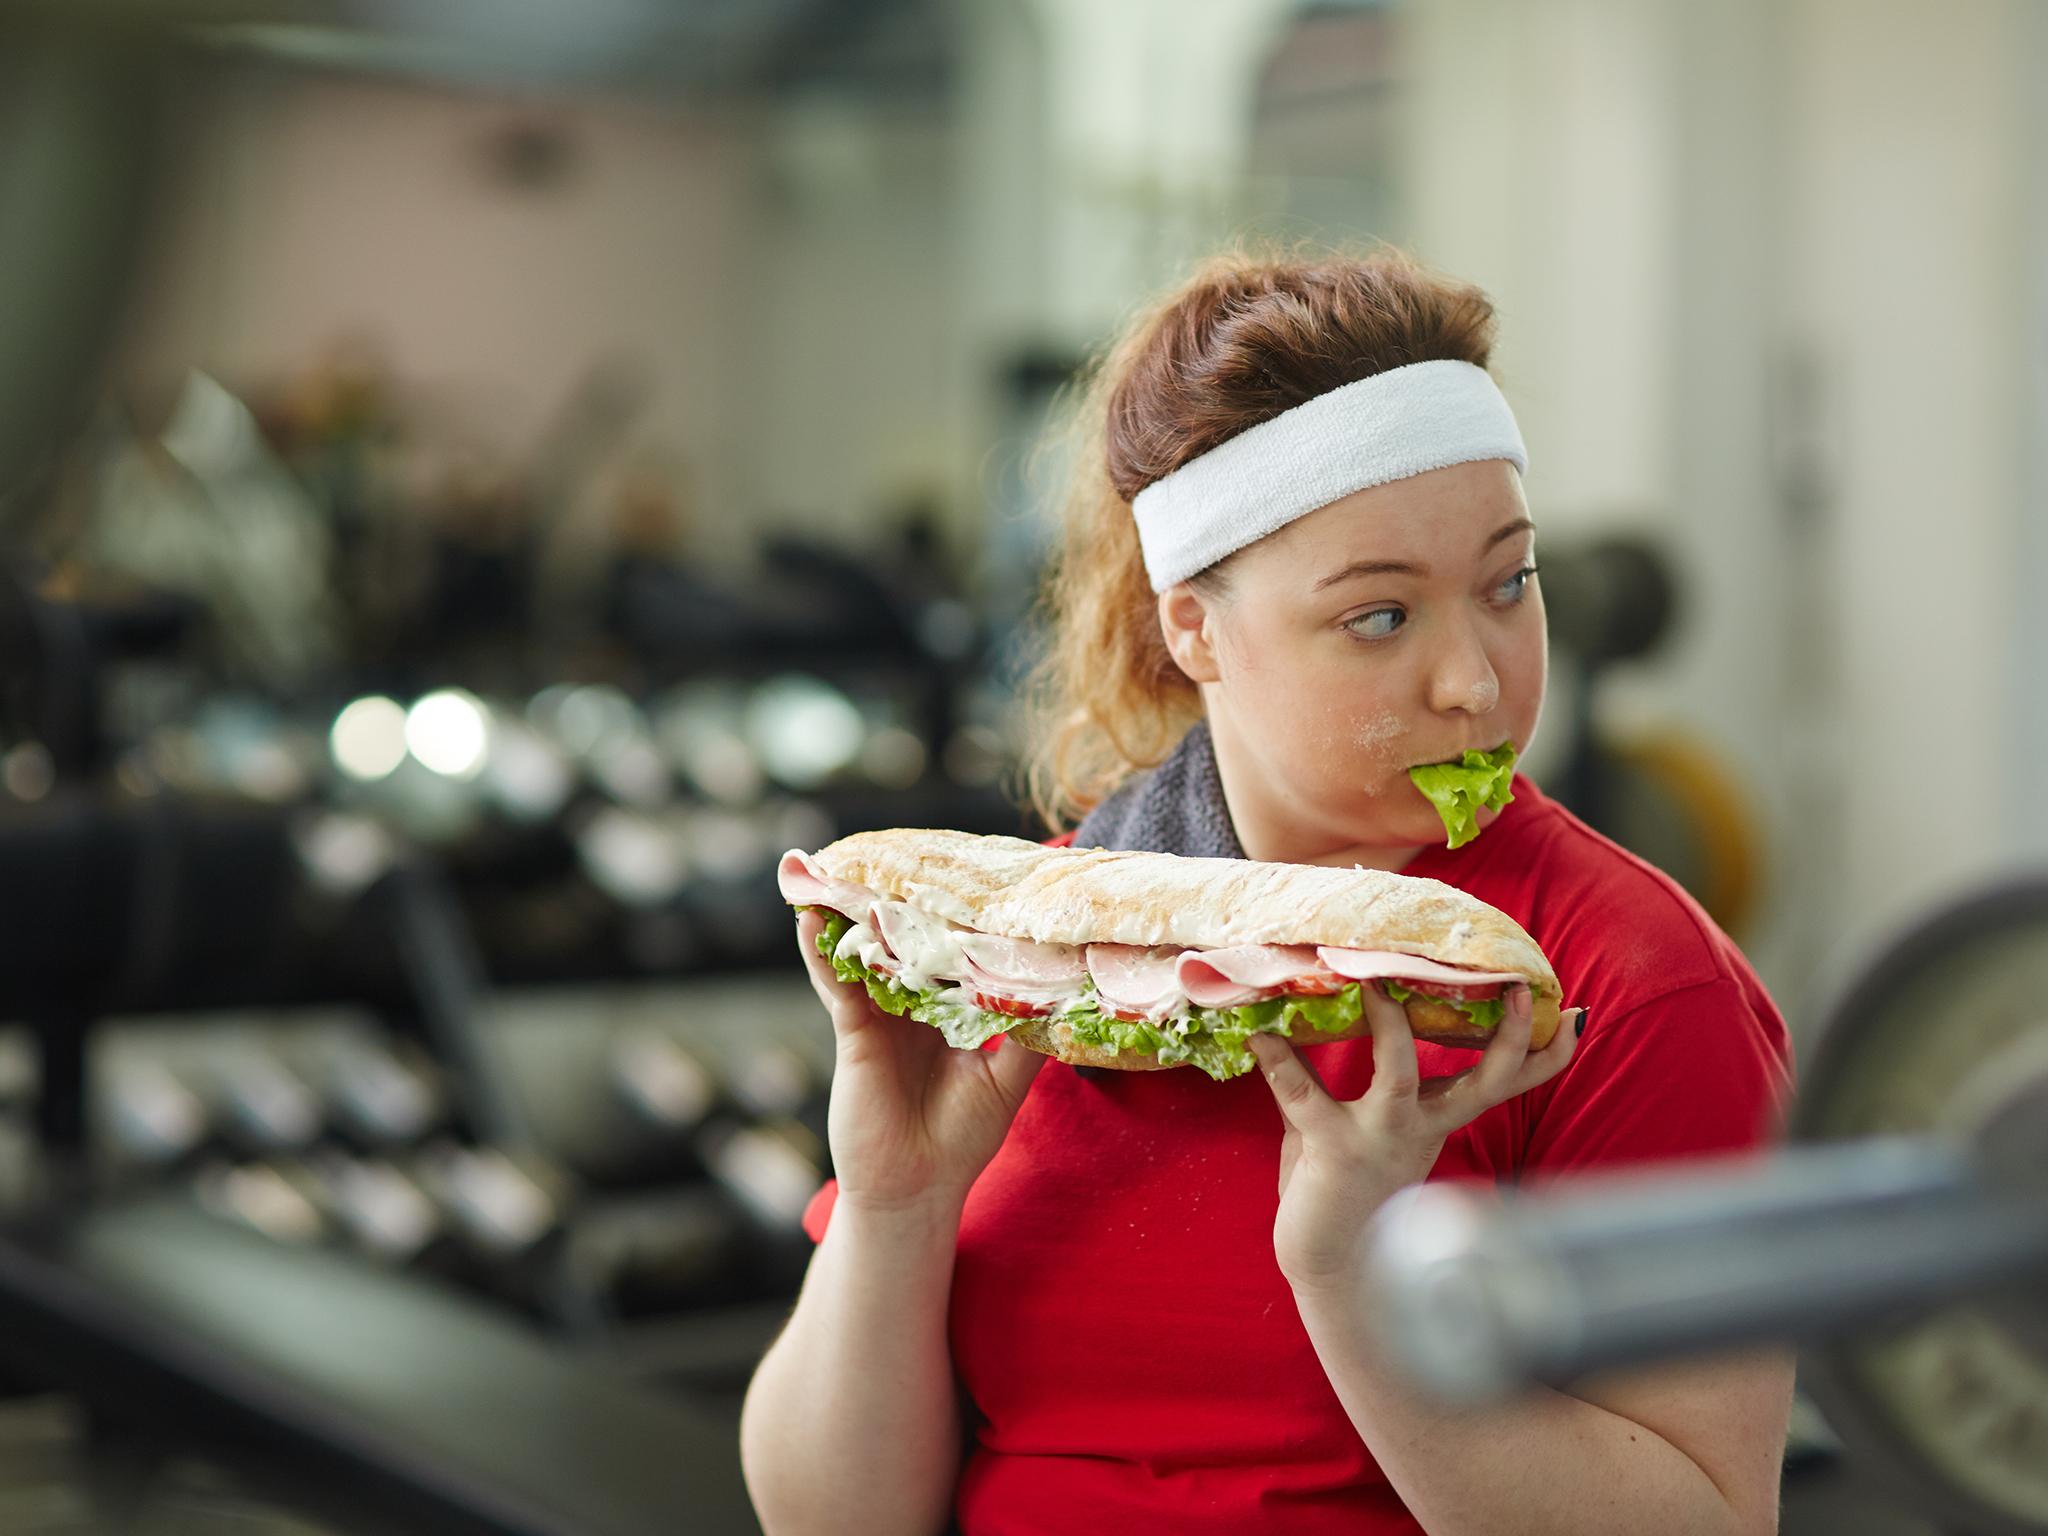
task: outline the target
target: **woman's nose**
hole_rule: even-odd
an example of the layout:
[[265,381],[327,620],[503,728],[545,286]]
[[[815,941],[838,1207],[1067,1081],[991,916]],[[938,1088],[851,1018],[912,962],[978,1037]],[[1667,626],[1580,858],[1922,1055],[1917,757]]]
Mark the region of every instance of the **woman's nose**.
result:
[[1495,708],[1500,698],[1499,681],[1479,637],[1468,629],[1447,638],[1444,648],[1435,661],[1430,680],[1431,706],[1439,712],[1465,712],[1482,716]]

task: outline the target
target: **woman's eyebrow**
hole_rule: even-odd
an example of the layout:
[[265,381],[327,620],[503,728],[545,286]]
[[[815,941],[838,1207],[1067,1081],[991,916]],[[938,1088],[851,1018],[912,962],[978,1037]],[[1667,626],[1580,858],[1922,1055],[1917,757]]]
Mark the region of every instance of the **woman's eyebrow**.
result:
[[[1318,580],[1310,590],[1319,591],[1340,581],[1359,576],[1393,574],[1426,577],[1431,573],[1426,565],[1396,561],[1354,562]],[[1504,526],[1492,534],[1482,547],[1481,556],[1509,538],[1524,531],[1534,532],[1537,526],[1529,518],[1521,518]]]

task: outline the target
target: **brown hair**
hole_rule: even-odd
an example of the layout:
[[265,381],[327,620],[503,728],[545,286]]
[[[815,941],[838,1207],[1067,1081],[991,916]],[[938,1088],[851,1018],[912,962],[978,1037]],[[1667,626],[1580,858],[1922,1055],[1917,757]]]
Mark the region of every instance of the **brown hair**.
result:
[[[1067,436],[1075,448],[1064,503],[1064,539],[1042,601],[1051,639],[1028,687],[1032,741],[1026,784],[1034,808],[1051,828],[1069,826],[1132,773],[1159,763],[1201,712],[1200,694],[1172,660],[1164,642],[1129,503],[1141,489],[1242,431],[1337,387],[1408,363],[1456,359],[1487,367],[1495,333],[1495,309],[1481,289],[1435,272],[1398,249],[1300,251],[1239,247],[1205,261],[1186,282],[1140,313],[1100,352],[1068,398]],[[1224,561],[1193,580],[1216,592]]]

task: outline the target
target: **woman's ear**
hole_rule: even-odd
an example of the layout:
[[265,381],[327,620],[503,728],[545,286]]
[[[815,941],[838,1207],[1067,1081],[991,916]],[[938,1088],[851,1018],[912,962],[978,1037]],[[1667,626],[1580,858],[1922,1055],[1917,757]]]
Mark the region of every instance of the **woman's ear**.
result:
[[1164,639],[1172,659],[1186,676],[1197,684],[1218,682],[1220,678],[1213,629],[1213,616],[1201,597],[1184,581],[1162,590],[1157,599],[1159,619]]

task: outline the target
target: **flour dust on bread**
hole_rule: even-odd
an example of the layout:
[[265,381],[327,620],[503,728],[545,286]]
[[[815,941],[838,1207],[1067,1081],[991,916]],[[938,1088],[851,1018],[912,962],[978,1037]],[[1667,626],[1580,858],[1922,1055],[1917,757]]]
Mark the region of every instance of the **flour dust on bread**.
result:
[[[835,929],[835,967],[848,979],[863,979],[886,1006],[943,1024],[955,1045],[1006,1032],[1028,1047],[1076,1064],[1144,1070],[1190,1062],[1219,1077],[1251,1069],[1245,1034],[1271,1031],[1308,1043],[1370,1034],[1357,987],[1378,981],[1403,1004],[1417,1038],[1478,1049],[1491,1040],[1506,985],[1529,984],[1533,1003],[1532,1049],[1547,1043],[1558,1024],[1560,993],[1554,973],[1533,940],[1504,913],[1442,882],[1381,872],[1137,852],[1049,848],[1019,839],[920,829],[895,829],[849,836],[810,856],[794,851],[784,860],[783,894],[795,904],[850,908],[854,923],[867,924],[871,898],[883,918],[933,920],[978,945],[983,934],[1021,942],[1005,953],[1051,964],[1041,983],[1064,971],[1071,991],[1004,990],[1004,979],[974,967],[971,982],[914,999],[895,984],[888,947],[865,927]],[[1269,982],[1265,987],[1232,987],[1203,965],[1205,1007],[1187,994],[1134,1015],[1114,998],[1097,962],[1120,954],[1141,956],[1152,967],[1217,960],[1237,980]],[[878,979],[856,961],[860,955],[885,972]],[[962,1010],[975,1012],[981,1023],[971,1029]]]

